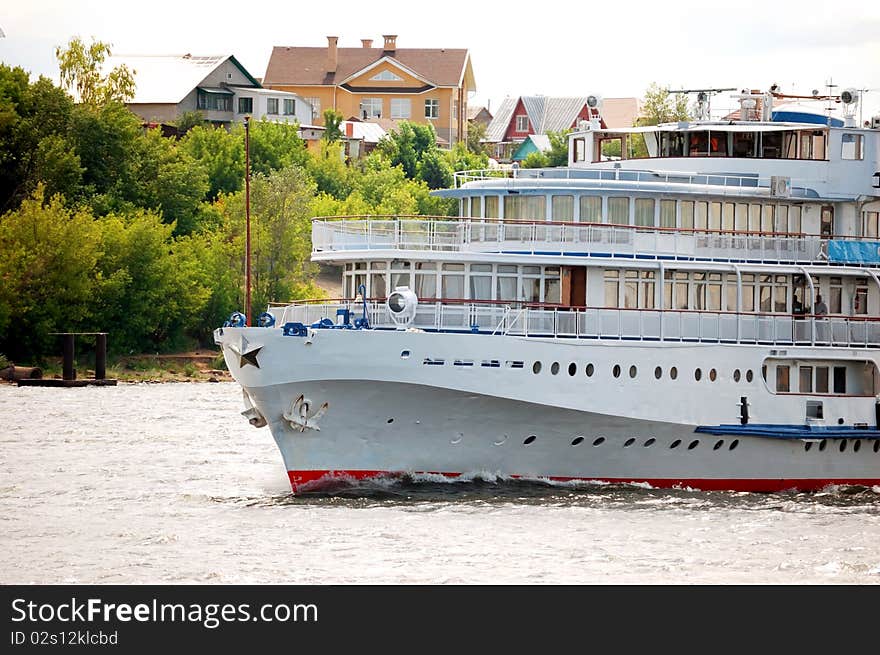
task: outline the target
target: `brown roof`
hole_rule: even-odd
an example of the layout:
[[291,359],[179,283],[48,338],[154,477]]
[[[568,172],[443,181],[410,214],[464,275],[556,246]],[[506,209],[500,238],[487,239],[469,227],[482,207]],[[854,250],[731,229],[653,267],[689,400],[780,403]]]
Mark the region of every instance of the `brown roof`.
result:
[[639,113],[639,103],[637,98],[604,98],[601,107],[601,115],[608,128],[617,128],[630,127],[634,125]]
[[435,85],[457,87],[463,76],[469,52],[465,49],[425,49],[399,48],[389,54],[381,48],[337,48],[337,69],[335,75],[327,72],[328,47],[296,47],[274,46],[263,81],[263,85],[334,85],[376,62],[386,55]]

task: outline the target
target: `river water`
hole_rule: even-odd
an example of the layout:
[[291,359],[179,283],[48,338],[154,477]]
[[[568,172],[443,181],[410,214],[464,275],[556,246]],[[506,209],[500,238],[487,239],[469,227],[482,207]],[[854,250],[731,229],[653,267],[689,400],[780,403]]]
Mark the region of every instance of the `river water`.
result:
[[649,489],[635,486],[548,484],[493,480],[384,482],[327,494],[291,495],[281,458],[267,429],[255,430],[241,416],[241,392],[235,383],[126,384],[107,388],[47,389],[0,385],[0,583],[269,583],[314,584],[380,583],[827,584],[880,584],[880,488],[832,488],[813,494],[760,494]]

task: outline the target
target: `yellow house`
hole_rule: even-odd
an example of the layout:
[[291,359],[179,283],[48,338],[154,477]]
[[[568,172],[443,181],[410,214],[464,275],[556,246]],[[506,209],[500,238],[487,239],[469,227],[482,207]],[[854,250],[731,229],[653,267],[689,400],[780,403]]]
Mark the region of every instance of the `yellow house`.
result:
[[379,119],[403,120],[433,125],[441,143],[450,144],[467,139],[467,100],[477,90],[468,49],[433,49],[397,48],[395,35],[385,35],[383,48],[372,48],[372,40],[363,39],[359,48],[338,47],[338,37],[329,36],[327,47],[274,47],[262,82],[264,87],[297,93],[313,106],[313,124],[323,125],[323,111],[331,107],[341,113],[344,119],[371,121]]

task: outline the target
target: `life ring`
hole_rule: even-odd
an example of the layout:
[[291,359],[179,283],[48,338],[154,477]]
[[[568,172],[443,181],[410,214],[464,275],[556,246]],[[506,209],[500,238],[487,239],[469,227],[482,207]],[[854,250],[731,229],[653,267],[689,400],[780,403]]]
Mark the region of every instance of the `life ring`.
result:
[[244,327],[247,321],[246,317],[243,313],[236,311],[231,314],[226,324],[227,327]]

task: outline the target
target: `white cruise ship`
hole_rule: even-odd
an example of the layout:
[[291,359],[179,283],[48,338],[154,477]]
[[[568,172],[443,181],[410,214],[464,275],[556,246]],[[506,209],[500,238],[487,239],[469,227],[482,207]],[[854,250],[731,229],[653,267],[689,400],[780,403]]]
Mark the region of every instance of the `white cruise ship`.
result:
[[[268,426],[282,454],[294,492],[317,488],[333,480],[416,474],[644,483],[659,487],[760,491],[817,489],[830,484],[880,485],[880,277],[880,116],[856,125],[853,97],[842,94],[843,122],[799,111],[773,112],[773,95],[744,93],[741,118],[612,130],[584,121],[570,137],[569,166],[549,169],[492,170],[457,174],[455,187],[435,193],[459,199],[459,218],[393,217],[314,219],[312,260],[343,266],[345,300],[271,306],[251,328],[237,314],[214,335],[244,393],[244,417],[257,427]],[[648,156],[632,158],[634,140],[644,139]]]

